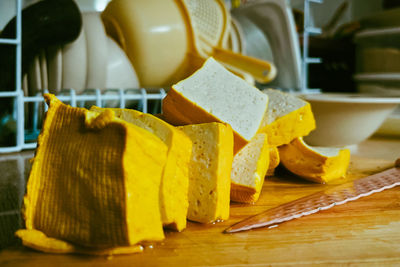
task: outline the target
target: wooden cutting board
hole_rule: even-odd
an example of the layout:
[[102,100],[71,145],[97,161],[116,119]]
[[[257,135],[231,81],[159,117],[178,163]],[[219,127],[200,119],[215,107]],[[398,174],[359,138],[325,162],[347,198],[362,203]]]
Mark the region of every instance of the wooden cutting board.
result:
[[285,172],[281,172],[275,177],[267,178],[259,201],[253,205],[231,203],[231,218],[227,221],[208,225],[189,223],[187,229],[180,233],[167,232],[165,241],[158,243],[145,245],[143,253],[134,255],[103,257],[95,257],[71,255],[55,255],[40,253],[18,246],[0,251],[0,266],[30,266],[83,265],[90,264],[94,266],[112,265],[119,266],[241,266],[245,265],[254,266],[282,265],[287,266],[298,265],[302,266],[317,265],[366,265],[379,266],[400,264],[400,187],[393,188],[331,209],[284,223],[272,229],[263,228],[232,234],[223,234],[222,231],[229,226],[251,215],[329,187],[378,172],[393,166],[393,161],[372,159],[353,156],[349,171],[348,177],[328,185],[320,185],[303,181]]

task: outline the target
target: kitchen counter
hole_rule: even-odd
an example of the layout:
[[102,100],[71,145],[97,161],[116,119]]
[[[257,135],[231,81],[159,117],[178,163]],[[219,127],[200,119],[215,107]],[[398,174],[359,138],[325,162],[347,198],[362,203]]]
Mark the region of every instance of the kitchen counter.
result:
[[25,186],[25,181],[30,169],[29,159],[33,156],[33,151],[28,151],[0,156],[0,247],[0,266],[34,266],[81,265],[104,266],[109,265],[128,266],[239,266],[298,265],[302,266],[317,265],[371,265],[375,266],[400,265],[400,187],[396,187],[361,199],[304,217],[283,223],[277,227],[269,229],[265,228],[231,234],[223,234],[222,231],[233,223],[272,207],[344,182],[366,176],[393,166],[394,160],[400,156],[400,139],[391,139],[374,137],[353,148],[351,163],[347,177],[326,186],[303,181],[281,170],[275,177],[266,178],[260,200],[254,205],[232,203],[230,220],[208,225],[189,223],[187,229],[180,233],[167,232],[164,242],[145,245],[143,253],[130,255],[101,257],[74,255],[60,255],[40,253],[21,246],[12,233],[22,225],[19,210]]

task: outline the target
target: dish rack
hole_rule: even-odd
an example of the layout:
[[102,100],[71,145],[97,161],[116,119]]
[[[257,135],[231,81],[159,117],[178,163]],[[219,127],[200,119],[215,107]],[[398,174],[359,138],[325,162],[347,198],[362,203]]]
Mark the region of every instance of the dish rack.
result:
[[[36,148],[36,139],[40,132],[43,111],[47,111],[47,105],[44,104],[44,100],[40,92],[35,96],[25,96],[22,87],[22,29],[22,0],[16,0],[16,39],[10,39],[0,38],[0,45],[16,45],[16,50],[15,89],[12,91],[0,91],[0,98],[11,98],[13,102],[13,111],[10,116],[2,118],[2,123],[10,120],[15,121],[15,145],[3,147],[0,147],[0,153],[5,153],[16,152],[27,149],[32,149]],[[127,102],[135,102],[135,109],[145,112],[155,113],[159,111],[161,106],[161,100],[165,97],[166,93],[163,88],[153,89],[138,88],[128,89],[125,88],[121,89],[109,89],[105,90],[95,89],[86,89],[83,94],[76,94],[75,89],[63,89],[57,96],[58,99],[74,107],[81,107],[85,106],[89,103],[103,108],[107,102],[111,101],[119,103],[113,107],[125,108]],[[151,110],[149,106],[149,101],[155,101],[156,108]],[[33,112],[26,117],[26,112],[28,108]],[[26,122],[29,118],[29,126],[26,126]],[[44,90],[43,93],[48,93],[48,90]]]
[[[22,49],[22,0],[16,0],[16,39],[0,39],[0,45],[9,44],[16,46],[16,52],[15,89],[12,91],[0,91],[0,98],[13,98],[13,112],[7,120],[11,120],[15,121],[15,145],[4,147],[0,147],[0,153],[5,153],[16,152],[27,149],[34,149],[36,146],[36,140],[41,128],[41,114],[48,109],[44,103],[44,99],[40,93],[35,96],[25,96],[22,87],[22,69],[21,65]],[[148,102],[152,100],[158,101],[158,107],[166,94],[165,90],[161,88],[149,91],[144,88],[127,89],[111,89],[104,91],[97,89],[88,89],[82,94],[77,95],[74,89],[64,89],[56,96],[62,101],[69,104],[74,107],[82,107],[89,102],[100,107],[104,107],[107,101],[119,101],[118,107],[125,108],[126,101],[137,101],[136,109],[146,113],[149,112],[154,113],[149,108]],[[313,92],[318,92],[320,89],[308,89],[308,64],[321,63],[321,59],[308,57],[308,40],[309,36],[321,33],[321,29],[310,26],[310,3],[323,3],[323,0],[304,0],[304,24],[303,43],[302,70],[302,80],[303,84],[301,90],[308,93]],[[28,114],[29,117],[25,116],[29,105],[33,114]],[[29,120],[29,127],[26,126],[26,120]],[[106,94],[111,90],[115,94]],[[49,92],[44,89],[44,93]]]

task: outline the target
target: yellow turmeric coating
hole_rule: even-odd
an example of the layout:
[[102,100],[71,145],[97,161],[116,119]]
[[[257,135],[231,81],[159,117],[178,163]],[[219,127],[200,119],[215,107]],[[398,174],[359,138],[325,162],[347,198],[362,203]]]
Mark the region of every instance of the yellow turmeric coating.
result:
[[[163,100],[163,112],[162,117],[168,122],[174,125],[183,125],[204,123],[217,122],[224,123],[222,121],[196,104],[187,100],[182,94],[178,92],[173,88],[171,88],[166,96]],[[233,131],[234,137],[234,151],[235,153],[241,149],[247,142],[242,136],[237,133],[238,132]]]
[[[113,112],[95,113],[82,108],[75,108],[65,105],[52,95],[46,93],[45,98],[49,107],[41,134],[38,138],[38,144],[27,186],[27,192],[24,198],[24,212],[27,230],[38,230],[47,237],[61,240],[77,246],[100,249],[131,246],[145,240],[158,241],[164,238],[159,207],[159,190],[162,172],[167,158],[167,147],[159,138],[137,126],[125,122],[115,117]],[[39,247],[43,240],[37,239]],[[35,239],[31,239],[31,244],[35,244]]]
[[18,236],[22,241],[23,245],[34,249],[42,252],[58,254],[69,254],[73,253],[75,254],[98,255],[115,255],[126,254],[139,253],[143,251],[143,247],[140,245],[136,245],[124,247],[117,247],[105,249],[95,249],[83,247],[76,246],[64,241],[58,239],[47,237],[43,232],[33,229],[29,230],[21,229],[16,232],[16,236]]
[[[143,113],[132,109],[124,109],[114,108],[110,110],[115,112],[116,116],[123,120],[145,129],[159,137],[168,147],[168,157],[163,172],[163,177],[161,182],[160,195],[160,203],[162,219],[164,226],[180,231],[186,228],[186,221],[188,206],[189,166],[192,150],[192,142],[181,130],[150,114]],[[108,109],[92,106],[91,111],[103,112]]]
[[268,107],[259,131],[267,134],[270,145],[276,147],[290,143],[294,138],[306,136],[316,127],[314,116],[311,109],[311,105],[297,96],[274,89],[264,89],[263,92],[269,96],[269,102]]
[[267,124],[265,120],[264,123],[260,130],[260,132],[266,133],[268,136],[270,146],[279,146],[290,143],[294,138],[306,136],[312,131],[316,128],[315,121],[313,114],[311,110],[311,106],[308,102],[307,104],[300,108],[291,112],[286,115],[276,119],[276,120],[269,124]]
[[273,176],[275,172],[275,170],[278,166],[280,162],[279,152],[277,147],[273,146],[270,146],[269,149],[269,164],[266,176]]
[[282,164],[290,171],[295,174],[308,180],[320,183],[326,183],[345,176],[350,162],[350,150],[346,149],[321,147],[312,147],[305,144],[302,138],[297,138],[290,143],[290,144],[279,147],[279,152]]
[[247,203],[253,203],[257,201],[260,195],[264,181],[264,178],[268,170],[270,153],[267,137],[265,134],[257,134],[254,138],[235,155],[233,161],[231,175],[231,192],[230,196],[232,201]]
[[233,157],[233,135],[232,128],[227,124],[213,122],[213,123],[196,124],[179,127],[193,141],[193,151],[191,161],[189,167],[189,200],[188,219],[194,221],[204,223],[210,223],[219,220],[225,220],[229,218],[230,192],[230,175]]

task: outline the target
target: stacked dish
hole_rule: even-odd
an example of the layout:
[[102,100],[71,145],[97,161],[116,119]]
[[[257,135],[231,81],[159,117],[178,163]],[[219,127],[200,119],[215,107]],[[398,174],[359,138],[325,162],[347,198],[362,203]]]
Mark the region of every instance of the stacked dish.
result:
[[[22,83],[25,95],[33,96],[41,93],[45,90],[55,94],[61,93],[62,89],[74,89],[77,94],[82,94],[87,89],[99,89],[105,94],[113,94],[115,90],[120,88],[129,89],[140,88],[139,80],[131,63],[128,59],[125,53],[114,40],[107,36],[99,13],[90,12],[82,14],[82,19],[83,25],[79,37],[74,41],[64,46],[52,46],[42,51],[35,58],[31,64],[28,73],[25,75]],[[107,104],[113,106],[118,105],[118,101],[109,101]]]
[[[370,27],[356,34],[355,41],[357,46],[356,61],[356,69],[357,73],[354,77],[357,84],[358,91],[362,93],[372,93],[386,97],[395,97],[400,98],[400,48],[399,44],[400,40],[400,31],[396,24],[397,22],[390,17],[382,16],[374,16],[376,17],[364,19],[363,24]],[[400,108],[397,108],[387,119],[377,131],[377,134],[391,135],[400,136]],[[384,11],[381,15],[384,15]]]
[[285,1],[277,0],[255,0],[249,1],[232,10],[232,15],[239,23],[242,29],[244,35],[245,49],[245,54],[265,60],[271,61],[276,65],[278,72],[276,77],[268,86],[292,90],[301,89],[301,70],[300,47],[293,16],[291,9]]

